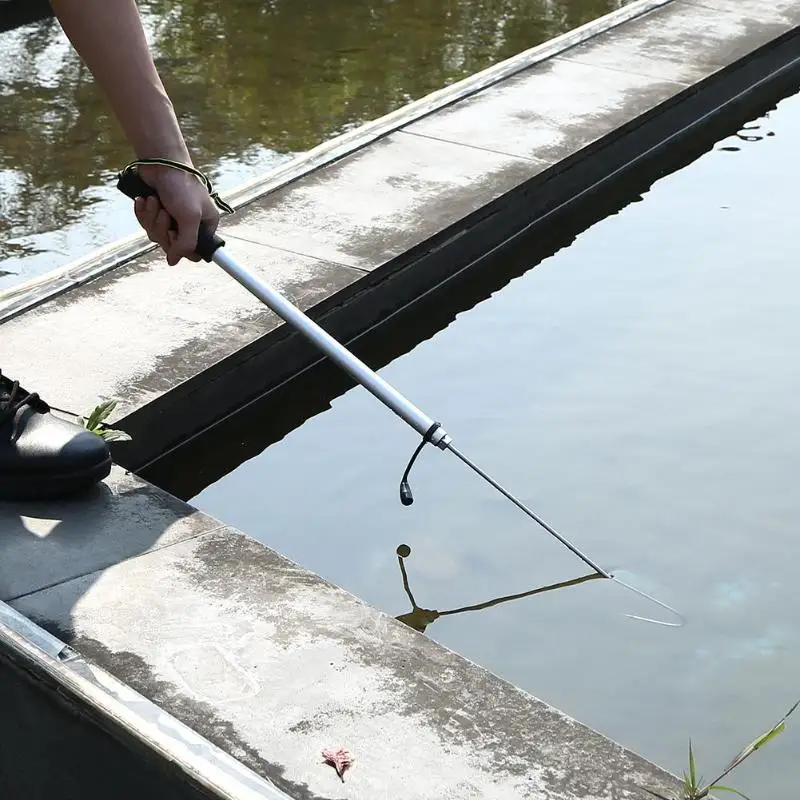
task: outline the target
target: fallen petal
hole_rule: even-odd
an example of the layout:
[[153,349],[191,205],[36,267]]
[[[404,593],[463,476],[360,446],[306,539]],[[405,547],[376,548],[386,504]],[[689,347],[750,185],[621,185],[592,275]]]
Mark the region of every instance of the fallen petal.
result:
[[352,756],[348,750],[344,748],[326,748],[322,750],[322,755],[326,762],[335,768],[338,776],[344,783],[344,772],[352,765]]

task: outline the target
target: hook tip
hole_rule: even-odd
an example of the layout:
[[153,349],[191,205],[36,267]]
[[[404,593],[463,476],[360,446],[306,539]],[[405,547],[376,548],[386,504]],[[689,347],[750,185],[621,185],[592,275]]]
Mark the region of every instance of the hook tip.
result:
[[619,585],[657,605],[675,616],[680,621],[676,622],[670,622],[662,620],[658,620],[630,614],[624,616],[633,619],[663,626],[676,628],[683,627],[686,623],[685,617],[673,607],[661,601],[649,594],[627,583],[616,576],[612,575],[612,580]]

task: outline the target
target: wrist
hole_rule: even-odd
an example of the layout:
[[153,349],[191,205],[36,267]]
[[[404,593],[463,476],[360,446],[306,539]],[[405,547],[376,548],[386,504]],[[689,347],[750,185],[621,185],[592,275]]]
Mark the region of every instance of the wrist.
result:
[[168,159],[192,166],[192,160],[171,101],[162,90],[159,94],[159,102],[150,102],[147,106],[147,113],[140,118],[137,130],[128,131],[128,137],[133,147],[137,159],[154,158]]
[[[156,140],[150,139],[145,143],[135,147],[135,159],[163,159],[194,167],[191,156],[183,140],[167,139]],[[167,168],[159,165],[142,165],[138,169],[162,170]]]
[[155,137],[148,136],[144,142],[137,143],[134,148],[136,159],[163,159],[177,162],[189,166],[194,166],[188,148],[179,133],[179,135]]

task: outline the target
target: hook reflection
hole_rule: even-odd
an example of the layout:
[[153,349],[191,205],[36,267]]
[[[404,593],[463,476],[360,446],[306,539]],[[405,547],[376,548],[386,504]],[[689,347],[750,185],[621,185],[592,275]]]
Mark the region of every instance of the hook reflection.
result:
[[443,616],[450,616],[467,612],[483,610],[507,602],[585,583],[594,580],[606,578],[600,573],[596,572],[566,581],[540,587],[523,592],[496,598],[480,603],[443,611],[422,608],[417,603],[410,588],[408,577],[405,566],[405,560],[411,553],[411,548],[405,544],[401,544],[396,549],[405,592],[412,606],[412,611],[395,617],[400,621],[421,633],[425,633],[428,626]]

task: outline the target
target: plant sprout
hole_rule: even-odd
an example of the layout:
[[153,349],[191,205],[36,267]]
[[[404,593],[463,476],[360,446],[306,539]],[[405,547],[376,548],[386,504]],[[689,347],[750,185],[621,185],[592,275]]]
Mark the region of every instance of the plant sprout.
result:
[[[750,756],[784,731],[788,717],[800,706],[799,700],[790,709],[774,726],[753,741],[740,751],[734,759],[727,765],[719,776],[709,783],[704,785],[702,777],[698,778],[693,748],[691,740],[689,742],[689,756],[688,773],[684,773],[683,778],[682,800],[703,800],[712,792],[726,792],[748,800],[747,796],[737,789],[720,784],[728,775]],[[676,798],[667,798],[647,788],[648,793],[660,800],[679,800]]]
[[123,431],[114,429],[107,426],[105,422],[117,406],[117,400],[109,400],[97,406],[91,413],[88,418],[78,417],[78,423],[87,430],[99,436],[108,442],[115,441],[131,441],[131,436]]

